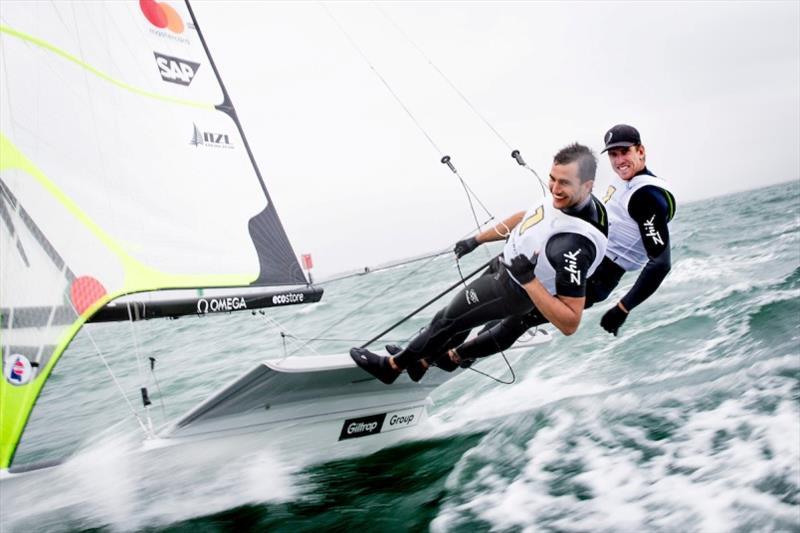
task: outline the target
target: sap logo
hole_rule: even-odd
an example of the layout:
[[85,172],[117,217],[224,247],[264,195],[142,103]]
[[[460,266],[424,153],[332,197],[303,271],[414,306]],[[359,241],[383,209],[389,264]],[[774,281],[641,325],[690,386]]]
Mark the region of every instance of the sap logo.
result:
[[583,249],[579,249],[573,252],[567,252],[563,254],[566,265],[564,268],[565,272],[570,272],[570,281],[577,285],[581,285],[581,275],[580,271],[577,266],[577,257]]
[[234,148],[230,141],[229,136],[226,134],[210,132],[203,132],[193,123],[194,129],[192,139],[190,140],[190,144],[196,146],[201,146],[230,149]]
[[381,413],[381,414],[345,420],[340,433],[339,440],[343,440],[362,437],[374,434],[380,433],[387,413]]
[[244,297],[229,297],[225,298],[215,298],[210,300],[202,299],[198,300],[197,305],[197,314],[206,314],[210,312],[228,312],[247,308],[247,307]]
[[644,225],[646,230],[645,236],[652,238],[654,243],[658,245],[664,245],[664,242],[659,233],[654,227],[654,223],[655,213],[649,220],[645,221]]
[[159,72],[163,80],[167,82],[174,83],[186,86],[190,85],[199,68],[200,64],[179,58],[165,55],[154,52]]
[[284,294],[276,295],[272,297],[272,301],[273,305],[280,305],[298,303],[302,303],[304,299],[304,293],[290,293]]
[[26,385],[33,378],[33,366],[27,357],[19,354],[12,354],[6,361],[4,372],[4,376],[9,383],[16,386]]

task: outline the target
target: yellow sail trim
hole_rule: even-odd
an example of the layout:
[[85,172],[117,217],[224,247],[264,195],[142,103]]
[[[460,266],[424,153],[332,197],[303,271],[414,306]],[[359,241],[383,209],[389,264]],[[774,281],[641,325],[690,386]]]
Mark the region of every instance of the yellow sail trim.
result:
[[147,91],[118,80],[101,71],[72,55],[41,39],[9,27],[4,25],[0,25],[0,33],[6,34],[23,40],[45,49],[58,55],[78,65],[93,74],[123,89],[139,95],[168,102],[186,106],[204,109],[215,109],[214,105],[209,103],[187,100],[163,95]]
[[66,348],[85,322],[100,308],[115,298],[129,293],[166,288],[218,287],[225,286],[245,286],[257,279],[257,274],[209,275],[178,275],[162,272],[146,265],[134,258],[110,235],[77,206],[75,202],[14,146],[6,136],[0,133],[0,173],[13,168],[32,176],[54,198],[101,242],[118,257],[124,272],[123,287],[105,295],[84,311],[76,321],[64,331],[53,354],[45,367],[41,368],[35,379],[23,386],[13,386],[4,379],[0,380],[0,469],[8,468],[34,405],[52,369]]
[[18,169],[33,177],[69,212],[79,221],[121,261],[125,274],[124,293],[165,288],[236,286],[246,285],[257,279],[257,274],[211,275],[178,275],[162,272],[146,265],[134,258],[111,236],[98,225],[85,213],[51,180],[16,148],[6,136],[0,133],[0,172],[12,168]]

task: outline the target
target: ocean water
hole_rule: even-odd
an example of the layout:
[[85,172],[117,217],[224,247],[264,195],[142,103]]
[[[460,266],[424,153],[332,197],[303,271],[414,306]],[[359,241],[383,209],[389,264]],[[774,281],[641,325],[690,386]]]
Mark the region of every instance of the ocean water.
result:
[[[130,409],[97,352],[102,354],[135,410],[141,374],[148,377],[156,425],[179,415],[261,360],[294,351],[341,352],[376,333],[459,278],[451,255],[327,283],[323,302],[306,306],[224,316],[92,326],[79,336],[59,364],[38,405],[17,456],[18,463],[72,456],[66,463],[28,484],[0,487],[0,531],[168,531],[175,532],[365,530],[422,531],[783,531],[800,532],[800,181],[787,184],[681,205],[673,227],[673,269],[660,290],[634,311],[616,339],[598,327],[608,302],[585,312],[579,333],[531,349],[508,352],[517,382],[506,386],[473,372],[464,372],[435,391],[429,417],[413,440],[365,455],[338,457],[323,453],[289,458],[279,450],[201,450],[175,461],[127,454],[140,435]],[[403,342],[427,322],[438,303],[388,336]],[[479,363],[482,370],[505,380],[509,372],[500,356]],[[486,261],[489,253],[480,249],[461,261],[464,273]],[[609,301],[616,301],[635,281],[630,273]],[[149,356],[156,357],[157,385],[145,364]],[[139,351],[146,360],[141,370],[132,354]],[[325,338],[306,346],[296,339]]]

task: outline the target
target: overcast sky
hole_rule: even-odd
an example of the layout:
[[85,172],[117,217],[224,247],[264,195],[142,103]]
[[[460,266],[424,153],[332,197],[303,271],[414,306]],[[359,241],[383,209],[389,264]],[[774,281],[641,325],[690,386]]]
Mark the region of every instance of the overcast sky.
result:
[[[296,252],[312,252],[318,276],[448,247],[475,225],[457,178],[439,161],[440,156],[337,26],[337,19],[443,152],[449,154],[464,179],[498,219],[528,207],[540,194],[531,174],[514,163],[507,148],[433,69],[414,44],[444,73],[512,146],[521,150],[528,163],[546,178],[555,151],[576,140],[600,152],[604,132],[615,123],[631,123],[641,131],[650,169],[675,185],[679,204],[800,178],[800,2],[516,2],[368,3],[293,3],[192,1],[193,8]],[[601,155],[596,193],[611,174],[607,159]]]

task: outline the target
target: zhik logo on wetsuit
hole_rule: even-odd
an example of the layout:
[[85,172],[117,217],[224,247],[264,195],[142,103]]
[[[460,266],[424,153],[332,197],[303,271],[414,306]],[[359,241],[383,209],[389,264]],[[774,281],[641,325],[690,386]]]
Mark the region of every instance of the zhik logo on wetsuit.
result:
[[565,272],[570,272],[570,281],[577,285],[581,285],[581,274],[579,269],[578,271],[577,261],[577,257],[582,250],[580,248],[573,252],[566,252],[563,254],[566,265],[564,268]]
[[200,64],[183,59],[154,52],[159,72],[163,80],[167,82],[188,86],[192,81],[199,68]]
[[649,220],[645,221],[644,225],[646,229],[646,233],[645,236],[652,238],[655,244],[661,245],[665,244],[659,233],[654,226],[654,219],[656,215],[654,214]]

